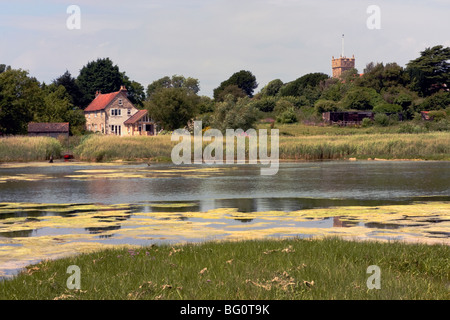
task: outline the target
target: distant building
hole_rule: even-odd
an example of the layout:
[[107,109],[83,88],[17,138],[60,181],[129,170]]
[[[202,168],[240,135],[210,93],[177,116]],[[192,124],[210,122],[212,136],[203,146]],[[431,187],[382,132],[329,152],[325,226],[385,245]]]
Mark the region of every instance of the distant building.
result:
[[343,111],[339,112],[326,112],[322,114],[323,121],[328,124],[337,124],[341,126],[354,125],[362,124],[361,123],[364,118],[368,118],[372,120],[374,119],[374,113],[370,111]]
[[354,56],[351,58],[342,57],[342,56],[336,59],[335,59],[333,55],[332,60],[332,70],[333,78],[340,78],[345,71],[355,68],[355,60]]
[[60,136],[69,137],[69,123],[36,123],[32,122],[28,124],[28,136],[47,136],[57,138]]
[[336,59],[332,56],[332,74],[333,78],[340,78],[345,71],[355,68],[355,58],[353,54],[352,58],[347,58],[344,53],[344,35],[342,35],[342,52],[340,57]]
[[[114,135],[125,136],[142,134],[151,135],[146,132],[151,132],[155,135],[155,129],[156,125],[153,120],[147,118],[143,119],[148,113],[144,110],[138,110],[128,98],[126,88],[122,85],[119,91],[110,93],[103,94],[97,91],[95,98],[84,111],[86,122],[86,129],[89,131],[98,132],[109,135]],[[154,128],[150,131],[151,127],[152,124]]]

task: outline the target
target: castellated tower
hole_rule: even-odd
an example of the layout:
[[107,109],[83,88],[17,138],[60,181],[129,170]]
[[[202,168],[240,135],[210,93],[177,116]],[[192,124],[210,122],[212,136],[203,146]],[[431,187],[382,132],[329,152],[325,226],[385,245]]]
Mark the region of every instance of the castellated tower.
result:
[[341,56],[341,57],[336,59],[332,56],[332,74],[333,78],[337,78],[341,77],[342,73],[355,67],[355,61],[354,54],[352,58],[346,58],[345,56]]
[[354,55],[350,58],[346,58],[344,54],[344,35],[342,35],[342,53],[340,57],[336,59],[332,56],[332,68],[333,78],[337,78],[341,77],[342,73],[355,67],[355,59]]

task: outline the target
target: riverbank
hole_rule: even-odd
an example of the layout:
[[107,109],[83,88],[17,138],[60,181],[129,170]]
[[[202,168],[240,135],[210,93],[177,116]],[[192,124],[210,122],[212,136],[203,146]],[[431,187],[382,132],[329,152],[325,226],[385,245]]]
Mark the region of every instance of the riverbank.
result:
[[[450,252],[449,246],[417,244],[343,241],[332,237],[321,240],[301,240],[303,239],[211,242],[173,246],[169,245],[156,245],[145,247],[123,247],[74,256],[53,261],[45,261],[29,267],[14,279],[0,282],[0,299],[85,300],[121,299],[126,300],[146,299],[195,300],[234,300],[349,299],[448,299],[448,259]],[[72,265],[79,266],[81,274],[80,290],[67,289],[67,268]],[[381,273],[379,289],[367,288],[377,283],[369,278],[374,271],[367,271],[369,266],[378,266]]]
[[[450,132],[430,132],[414,134],[404,133],[357,133],[346,135],[333,135],[323,134],[290,136],[280,135],[279,142],[279,157],[280,161],[289,160],[361,160],[374,159],[397,160],[450,160]],[[71,150],[76,160],[92,162],[124,161],[171,162],[171,151],[178,142],[171,141],[171,135],[164,135],[153,137],[126,137],[91,135],[78,139],[79,143],[73,145]],[[52,154],[55,159],[62,156],[64,142],[55,139],[42,137],[12,137],[14,138],[0,138],[0,162],[47,161]],[[226,146],[224,142],[224,154],[226,151]],[[203,147],[209,144],[204,142]]]

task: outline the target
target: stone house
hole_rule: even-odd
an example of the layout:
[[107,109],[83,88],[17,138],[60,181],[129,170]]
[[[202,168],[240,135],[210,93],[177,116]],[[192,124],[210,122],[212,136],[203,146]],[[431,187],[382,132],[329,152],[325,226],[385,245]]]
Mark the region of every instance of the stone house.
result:
[[148,116],[148,110],[140,110],[124,122],[125,127],[128,135],[134,136],[139,135],[151,136],[157,134],[158,127],[156,123]]
[[[84,111],[86,122],[86,129],[89,131],[98,132],[104,134],[110,135],[110,134],[122,136],[136,135],[139,129],[139,123],[143,120],[148,120],[148,123],[141,123],[141,130],[146,130],[146,126],[152,124],[156,128],[155,123],[149,119],[144,119],[144,111],[146,116],[146,110],[138,110],[127,97],[127,91],[125,87],[121,86],[120,91],[104,94],[97,92],[95,98]],[[133,123],[124,123],[131,118],[133,118]],[[132,130],[134,124],[136,127],[136,131]],[[139,117],[132,117],[138,113]]]

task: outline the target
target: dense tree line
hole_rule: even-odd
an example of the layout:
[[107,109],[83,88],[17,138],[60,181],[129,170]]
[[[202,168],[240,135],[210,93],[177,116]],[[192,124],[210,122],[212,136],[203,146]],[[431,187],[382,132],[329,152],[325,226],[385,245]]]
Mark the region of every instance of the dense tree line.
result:
[[26,71],[0,64],[0,132],[4,134],[26,134],[27,123],[31,121],[48,122],[70,122],[72,134],[83,133],[85,121],[82,110],[94,99],[96,90],[105,93],[118,91],[122,85],[126,86],[130,100],[139,108],[146,108],[154,118],[167,130],[173,130],[184,126],[192,119],[202,119],[203,125],[221,129],[230,128],[251,128],[259,118],[273,117],[280,123],[292,123],[301,120],[320,121],[321,112],[343,110],[370,110],[380,114],[393,113],[402,113],[405,120],[417,117],[420,111],[431,111],[437,118],[448,122],[450,111],[450,48],[439,45],[422,51],[419,57],[402,67],[395,63],[368,63],[361,76],[356,69],[346,71],[339,80],[322,73],[310,73],[286,83],[279,79],[272,80],[257,93],[253,92],[258,86],[256,76],[246,69],[236,72],[214,89],[213,98],[198,95],[200,88],[200,80],[180,75],[167,76],[152,82],[146,89],[139,83],[132,80],[107,57],[86,63],[75,78],[67,71],[49,84],[41,83]]

